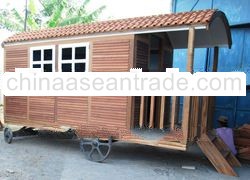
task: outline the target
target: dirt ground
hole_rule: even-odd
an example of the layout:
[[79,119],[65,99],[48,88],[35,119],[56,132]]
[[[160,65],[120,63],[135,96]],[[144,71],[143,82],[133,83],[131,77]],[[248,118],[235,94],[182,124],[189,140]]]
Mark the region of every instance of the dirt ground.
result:
[[[121,180],[126,179],[144,179],[148,180],[169,179],[228,179],[238,179],[218,174],[205,157],[201,154],[197,147],[193,146],[189,152],[174,151],[146,146],[134,144],[123,143],[119,142],[114,144],[109,158],[103,163],[97,163],[86,160],[79,148],[79,143],[77,140],[53,139],[49,137],[28,137],[14,140],[12,144],[7,144],[4,142],[2,132],[0,132],[0,179],[27,179],[25,180],[34,179],[48,180],[71,179],[83,180],[102,179],[106,180],[117,179]],[[240,179],[247,179],[250,175],[250,164],[243,163],[243,167],[236,169],[240,176]],[[189,166],[195,166],[195,170],[182,169],[182,165]]]
[[[3,139],[3,132],[0,132],[0,180],[31,180],[35,179],[48,180],[64,180],[68,179],[85,180],[94,180],[99,179],[108,180],[117,179],[121,180],[128,179],[128,180],[135,179],[153,180],[168,179],[201,179],[205,180],[218,179],[238,179],[238,178],[222,175],[217,172],[196,146],[191,147],[188,152],[175,151],[141,145],[118,142],[113,144],[112,150],[108,159],[103,163],[97,163],[86,160],[79,147],[79,140],[54,139],[49,136],[38,136],[14,139],[12,144],[6,144]],[[242,167],[236,169],[241,179],[249,179],[250,173],[250,164],[243,162]],[[195,170],[182,169],[182,166],[194,166]]]

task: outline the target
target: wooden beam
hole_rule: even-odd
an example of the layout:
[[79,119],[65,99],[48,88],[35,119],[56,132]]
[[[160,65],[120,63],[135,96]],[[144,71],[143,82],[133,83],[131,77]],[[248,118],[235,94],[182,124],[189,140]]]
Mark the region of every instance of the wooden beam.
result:
[[151,96],[150,107],[150,115],[149,128],[154,128],[154,117],[155,103],[155,96]]
[[133,117],[132,113],[134,112],[133,109],[135,108],[132,108],[133,97],[132,96],[128,96],[127,99],[128,99],[127,108],[127,121],[126,125],[127,123],[127,128],[130,129],[131,129],[131,121],[133,121]]
[[192,113],[190,114],[194,114],[192,116],[192,121],[190,127],[190,139],[189,137],[190,141],[196,140],[195,139],[195,138],[197,135],[198,125],[199,113],[199,109],[200,105],[199,102],[199,98],[200,97],[196,96],[194,98],[193,96],[192,104],[192,108],[193,106]]
[[208,112],[209,98],[208,96],[204,96],[202,99],[202,109],[201,124],[201,135],[207,132],[207,128]]
[[199,118],[200,112],[199,114],[200,101],[200,97],[196,96],[195,99],[195,106],[196,104],[195,108],[194,123],[193,121],[194,125],[194,137],[198,136],[198,128]]
[[171,118],[170,122],[171,120],[170,124],[171,130],[175,130],[176,122],[178,121],[179,107],[179,96],[173,96],[172,98],[171,113]]
[[166,100],[165,96],[163,96],[161,97],[161,101],[160,116],[160,129],[163,129],[164,127],[164,121],[165,107],[165,98]]
[[[128,105],[127,114],[128,112],[127,119],[127,128],[129,129],[134,128],[134,111],[135,107],[134,104],[134,96],[129,96],[128,99],[128,103],[127,107]],[[129,63],[129,69],[135,67],[136,55],[136,49],[138,48],[135,48],[137,44],[135,36],[133,36],[133,38],[130,42],[130,55],[129,60],[130,58]]]
[[189,133],[188,137],[189,141],[193,141],[194,135],[194,131],[193,124],[194,126],[193,122],[194,124],[195,110],[195,97],[192,97],[191,105],[191,109],[190,112],[191,110],[189,124],[190,124],[189,127]]
[[[191,108],[191,102],[192,98],[190,97],[185,96],[184,98],[182,120],[183,141],[184,144],[186,144],[188,140],[190,118]],[[188,39],[188,47],[187,62],[187,66],[186,68],[188,72],[193,73],[194,55],[194,47],[195,33],[195,29],[192,27],[189,28]]]
[[144,124],[144,111],[145,97],[143,96],[141,96],[140,109],[140,113],[139,124],[140,128],[142,128]]
[[192,26],[190,29],[189,27],[188,42],[188,47],[187,62],[187,68],[186,66],[187,72],[193,73],[194,56],[194,46],[195,34],[195,30]]
[[185,96],[184,98],[183,111],[182,116],[183,116],[182,120],[182,124],[183,138],[183,143],[186,144],[188,140],[189,128],[189,124],[191,112],[191,97],[189,96]]

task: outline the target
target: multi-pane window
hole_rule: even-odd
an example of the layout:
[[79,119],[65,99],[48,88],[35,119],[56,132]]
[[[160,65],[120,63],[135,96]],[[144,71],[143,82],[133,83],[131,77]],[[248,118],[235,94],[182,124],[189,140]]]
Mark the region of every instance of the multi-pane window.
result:
[[89,55],[89,43],[82,43],[78,44],[74,44],[60,45],[59,48],[59,70],[62,72],[86,72],[88,71]]
[[42,69],[43,72],[54,72],[55,70],[55,50],[54,46],[46,46],[42,47],[35,47],[30,49],[30,67],[33,68],[38,68]]

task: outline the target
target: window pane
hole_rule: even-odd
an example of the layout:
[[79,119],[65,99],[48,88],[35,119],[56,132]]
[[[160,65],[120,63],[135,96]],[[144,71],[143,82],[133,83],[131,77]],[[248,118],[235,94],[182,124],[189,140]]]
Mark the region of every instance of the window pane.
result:
[[52,60],[52,49],[45,49],[44,52],[44,60],[47,61]]
[[33,65],[33,68],[41,68],[41,65],[40,64],[37,64]]
[[33,53],[33,61],[41,61],[41,50],[34,50]]
[[72,58],[72,48],[62,48],[62,60],[71,60]]
[[85,63],[76,63],[75,66],[75,72],[85,72]]
[[44,72],[52,72],[52,64],[44,64]]
[[75,59],[86,59],[86,47],[76,47],[75,50]]
[[66,64],[62,64],[62,72],[72,72],[72,64],[68,63]]

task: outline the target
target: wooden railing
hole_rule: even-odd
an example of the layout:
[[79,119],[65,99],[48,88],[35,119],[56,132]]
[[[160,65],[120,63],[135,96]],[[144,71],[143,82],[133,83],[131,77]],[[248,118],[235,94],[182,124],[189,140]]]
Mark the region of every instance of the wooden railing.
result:
[[[162,129],[169,128],[173,131],[176,130],[178,122],[180,110],[180,97],[175,96],[170,99],[165,96],[157,97],[153,96],[147,97],[141,96],[140,104],[139,123],[139,128],[151,128],[149,129],[155,128]],[[201,115],[201,109],[207,109],[204,107],[200,109],[201,104],[200,103],[201,98],[197,97],[184,97],[184,101],[182,115],[182,123],[181,127],[183,134],[184,143],[190,142],[194,141],[198,134],[199,129],[199,118]],[[186,106],[188,106],[187,102],[190,102],[190,105],[188,113]],[[166,107],[168,104],[171,106],[167,109]],[[203,114],[207,114],[206,112],[202,112]],[[169,103],[165,102],[170,101]],[[186,105],[185,103],[186,100]]]
[[[168,125],[170,124],[171,129],[175,129],[177,121],[178,121],[179,107],[179,97],[172,97],[172,104],[170,108],[170,111],[166,112],[166,101],[170,101],[169,97],[167,100],[166,96],[157,97],[157,102],[155,96],[146,97],[142,96],[141,97],[140,104],[139,123],[139,127],[142,128],[146,127],[147,128],[156,128],[156,124],[157,124],[157,128],[162,129]],[[166,118],[166,114],[170,115],[168,117],[171,115],[171,118]],[[150,98],[150,105],[148,102]],[[157,116],[154,114],[158,113],[158,115]],[[156,107],[156,101],[157,103],[158,104]],[[157,109],[154,108],[158,107],[157,108]]]

